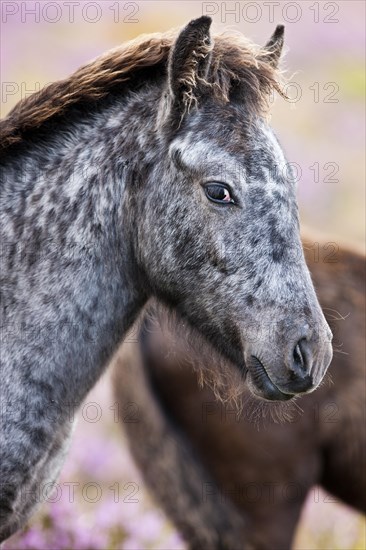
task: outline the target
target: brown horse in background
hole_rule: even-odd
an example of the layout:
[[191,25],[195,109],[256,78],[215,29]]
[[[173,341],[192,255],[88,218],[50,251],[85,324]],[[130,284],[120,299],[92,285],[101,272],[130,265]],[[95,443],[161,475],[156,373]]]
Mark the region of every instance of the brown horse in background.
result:
[[276,413],[253,421],[258,408],[249,397],[239,418],[235,408],[218,401],[208,387],[200,388],[194,370],[213,360],[213,352],[206,349],[195,351],[192,344],[188,350],[184,326],[167,321],[168,315],[160,312],[161,329],[154,311],[144,318],[139,333],[138,344],[125,343],[115,363],[115,393],[122,406],[133,401],[139,406],[138,422],[125,424],[132,453],[156,499],[192,548],[210,549],[284,549],[290,547],[305,499],[313,486],[319,484],[330,493],[357,510],[366,512],[365,427],[365,260],[364,256],[345,247],[340,248],[334,243],[319,243],[303,240],[306,258],[321,305],[334,334],[334,358],[329,370],[329,377],[317,391],[298,400],[289,422],[276,422]]

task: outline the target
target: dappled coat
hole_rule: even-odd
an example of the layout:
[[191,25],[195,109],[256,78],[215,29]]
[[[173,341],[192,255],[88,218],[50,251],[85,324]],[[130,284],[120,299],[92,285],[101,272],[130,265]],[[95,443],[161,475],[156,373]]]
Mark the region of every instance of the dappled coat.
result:
[[[307,493],[317,483],[336,497],[358,510],[366,512],[365,420],[365,259],[362,255],[336,243],[307,239],[304,243],[307,261],[320,302],[334,334],[334,357],[327,378],[318,390],[297,400],[298,407],[281,409],[273,404],[267,407],[254,402],[248,395],[244,395],[241,415],[237,418],[235,405],[217,401],[211,389],[199,387],[195,370],[201,373],[202,365],[216,360],[214,352],[206,347],[199,349],[183,325],[160,308],[151,311],[139,325],[136,342],[125,343],[115,363],[115,395],[122,405],[132,401],[138,405],[138,423],[124,424],[133,455],[155,497],[188,542],[190,548],[231,549],[289,549]],[[288,419],[283,423],[276,422],[280,416]]]

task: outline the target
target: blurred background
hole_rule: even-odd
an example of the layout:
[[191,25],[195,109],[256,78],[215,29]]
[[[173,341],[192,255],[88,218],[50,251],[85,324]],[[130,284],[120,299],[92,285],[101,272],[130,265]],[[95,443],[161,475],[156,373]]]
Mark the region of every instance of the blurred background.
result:
[[[26,2],[5,1],[1,3],[1,116],[5,116],[18,101],[52,81],[66,77],[80,66],[107,50],[142,33],[159,32],[183,25],[190,19],[205,14],[212,15],[216,32],[227,27],[242,32],[258,44],[265,44],[279,21],[286,25],[286,54],[283,65],[291,79],[286,90],[291,99],[288,103],[279,98],[273,104],[272,124],[297,174],[301,220],[316,234],[321,231],[333,241],[342,240],[363,248],[365,243],[365,123],[364,83],[365,2],[349,0],[333,2],[322,1],[280,2],[118,1]],[[131,460],[117,420],[107,373],[89,396],[81,411],[71,450],[57,487],[25,532],[7,543],[5,549],[131,549],[184,549],[184,544],[159,509],[155,506]],[[361,549],[365,547],[365,520],[317,489],[309,498],[295,542],[295,549]],[[120,411],[120,417],[127,421],[131,411]]]

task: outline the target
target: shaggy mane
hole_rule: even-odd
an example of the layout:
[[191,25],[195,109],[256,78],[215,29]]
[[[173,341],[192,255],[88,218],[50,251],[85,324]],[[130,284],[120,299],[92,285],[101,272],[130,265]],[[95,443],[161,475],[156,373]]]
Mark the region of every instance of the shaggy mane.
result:
[[[140,81],[152,78],[150,69],[166,72],[169,52],[179,30],[176,29],[163,34],[144,35],[104,54],[79,69],[69,77],[46,86],[40,91],[20,101],[4,119],[0,121],[0,152],[4,152],[11,145],[25,140],[28,131],[41,128],[43,124],[66,114],[70,107],[94,104],[138,77]],[[274,89],[283,95],[279,81],[280,72],[273,68],[268,61],[268,52],[259,49],[241,35],[224,34],[213,36],[214,41],[210,71],[206,82],[211,88],[213,95],[220,101],[227,102],[232,87],[241,83],[245,83],[245,101],[250,112],[264,112],[268,107],[270,94]]]

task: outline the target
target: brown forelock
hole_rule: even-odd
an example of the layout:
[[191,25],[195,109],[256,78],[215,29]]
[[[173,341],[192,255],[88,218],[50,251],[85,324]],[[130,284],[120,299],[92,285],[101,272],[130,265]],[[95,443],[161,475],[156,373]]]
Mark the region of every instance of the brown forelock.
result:
[[[0,121],[0,151],[4,152],[12,144],[25,140],[27,131],[39,128],[45,123],[55,118],[64,115],[70,107],[87,105],[90,101],[97,102],[113,91],[121,84],[130,81],[138,74],[143,77],[142,70],[166,66],[170,49],[177,35],[177,29],[163,34],[142,35],[103,55],[77,70],[74,74],[67,78],[48,85],[40,91],[20,101],[4,119]],[[214,36],[214,43],[210,72],[207,79],[213,95],[217,99],[225,102],[229,101],[229,94],[232,87],[245,82],[245,101],[251,111],[262,112],[268,107],[269,93],[275,89],[282,95],[279,79],[280,73],[259,55],[261,51],[241,35],[224,34]]]

